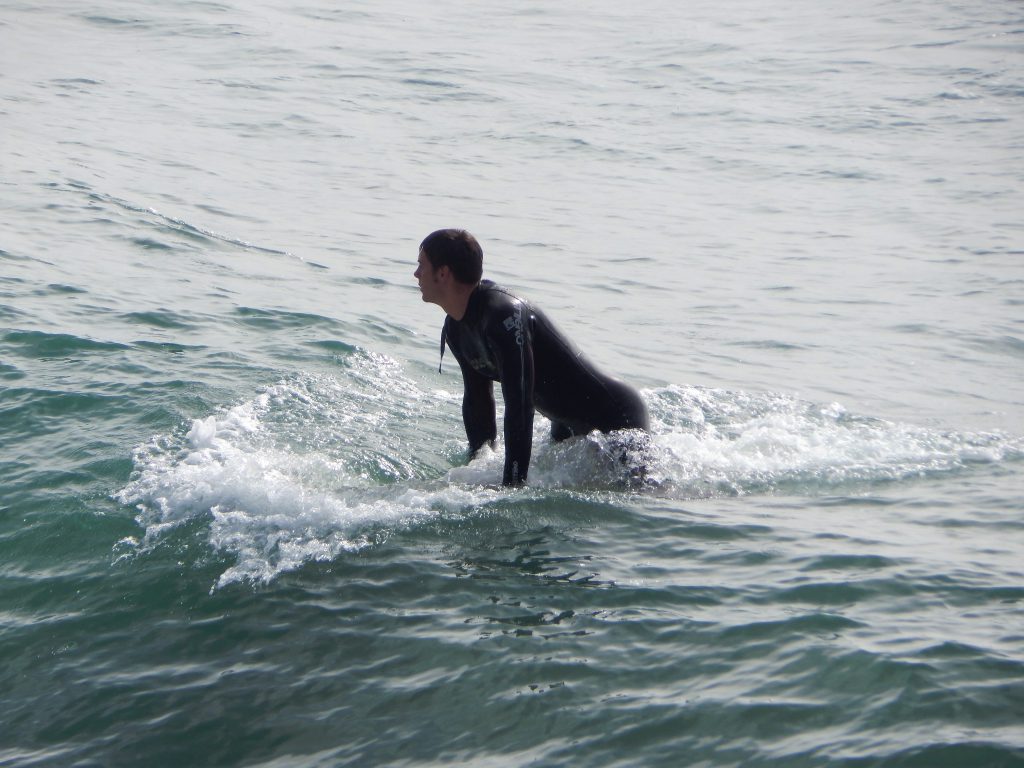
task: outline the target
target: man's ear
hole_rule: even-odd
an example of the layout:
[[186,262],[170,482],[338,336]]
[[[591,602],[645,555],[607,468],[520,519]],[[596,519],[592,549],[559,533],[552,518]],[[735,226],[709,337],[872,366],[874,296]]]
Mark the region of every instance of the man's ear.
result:
[[448,265],[444,265],[435,270],[436,279],[438,280],[447,282],[452,274],[450,267]]

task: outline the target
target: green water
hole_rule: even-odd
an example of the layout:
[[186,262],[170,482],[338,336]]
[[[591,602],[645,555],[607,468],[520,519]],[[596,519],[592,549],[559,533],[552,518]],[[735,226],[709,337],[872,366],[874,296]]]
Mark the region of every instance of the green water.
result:
[[[872,3],[854,8],[806,3],[784,9],[707,4],[525,8],[194,3],[2,3],[0,230],[0,766],[489,766],[1024,766],[1024,522],[1020,119],[1020,13],[1016,4]],[[539,418],[528,488],[500,490],[502,448],[467,464],[457,366],[436,372],[441,313],[420,301],[412,275],[419,239],[445,225],[468,226],[484,243],[487,274],[537,302],[601,367],[641,387],[654,427],[649,488],[632,490],[602,435],[554,445]]]

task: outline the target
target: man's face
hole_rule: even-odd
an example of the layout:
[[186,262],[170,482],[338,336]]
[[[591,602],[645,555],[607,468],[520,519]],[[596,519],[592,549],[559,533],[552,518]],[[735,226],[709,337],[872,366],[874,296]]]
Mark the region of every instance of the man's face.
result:
[[414,273],[414,277],[418,280],[423,302],[436,302],[438,287],[438,276],[429,259],[424,251],[420,250],[418,257],[417,268]]

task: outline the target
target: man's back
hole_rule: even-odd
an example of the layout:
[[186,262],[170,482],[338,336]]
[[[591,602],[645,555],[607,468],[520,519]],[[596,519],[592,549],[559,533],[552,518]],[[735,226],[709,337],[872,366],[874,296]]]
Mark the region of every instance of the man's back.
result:
[[480,447],[473,442],[493,440],[493,403],[489,381],[500,381],[505,402],[506,482],[515,467],[521,480],[525,478],[532,442],[532,417],[534,408],[552,421],[552,436],[558,440],[597,429],[606,432],[622,428],[648,429],[647,411],[638,393],[628,386],[599,372],[567,339],[540,310],[486,279],[472,293],[461,321],[446,316],[444,336],[462,369],[465,385],[463,412],[472,451]]

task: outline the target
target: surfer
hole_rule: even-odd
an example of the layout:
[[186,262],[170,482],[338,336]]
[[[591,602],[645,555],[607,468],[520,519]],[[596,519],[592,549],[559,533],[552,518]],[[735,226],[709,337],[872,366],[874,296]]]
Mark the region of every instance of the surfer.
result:
[[421,242],[416,273],[423,301],[439,305],[446,313],[441,339],[442,361],[446,342],[461,367],[464,383],[462,411],[471,457],[485,445],[493,446],[497,435],[493,383],[499,381],[505,405],[504,426],[505,457],[502,485],[513,486],[525,483],[531,456],[534,412],[538,411],[551,421],[551,435],[556,442],[597,430],[604,432],[626,429],[649,430],[647,410],[638,392],[627,384],[606,376],[585,359],[538,308],[482,276],[482,250],[475,237],[462,229],[439,229]]

